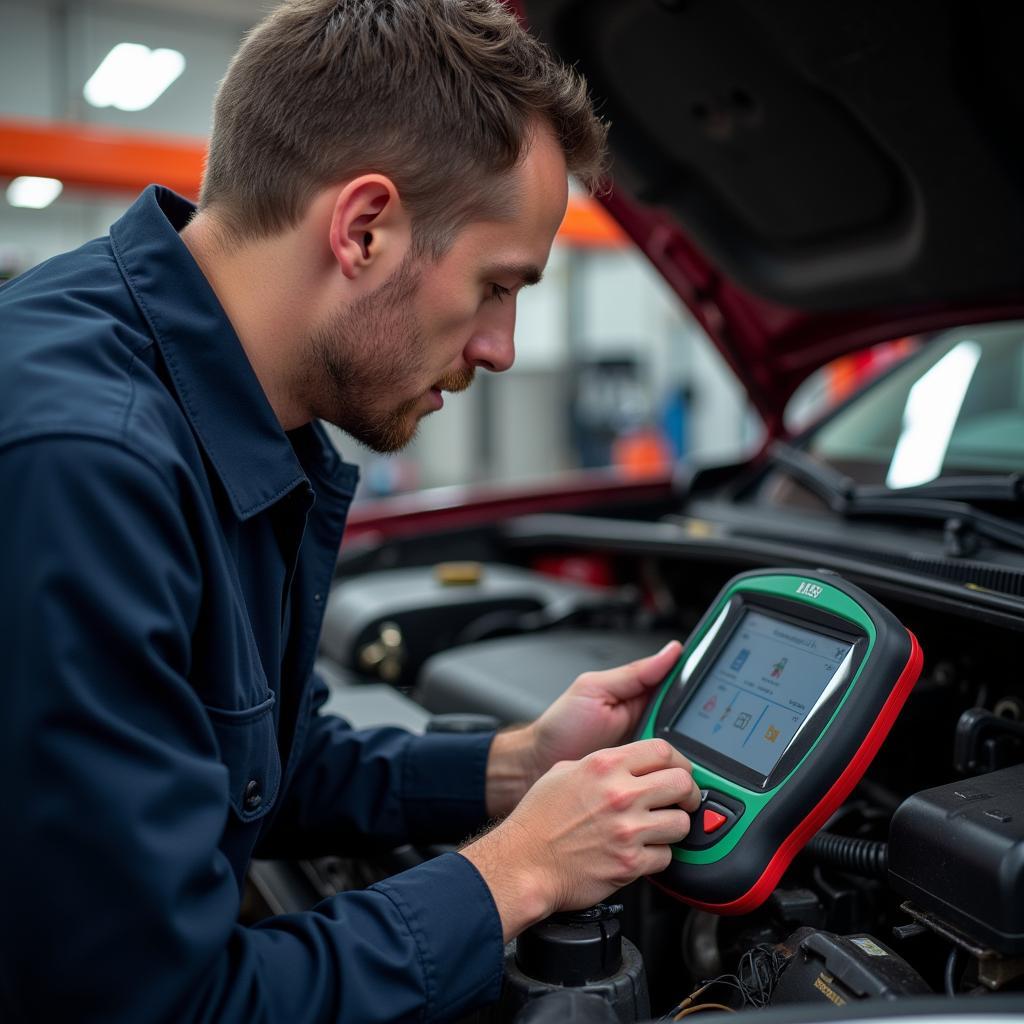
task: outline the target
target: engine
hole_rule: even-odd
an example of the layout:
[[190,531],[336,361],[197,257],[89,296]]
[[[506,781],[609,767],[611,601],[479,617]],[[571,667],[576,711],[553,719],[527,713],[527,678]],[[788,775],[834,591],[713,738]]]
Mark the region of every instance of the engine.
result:
[[[795,859],[768,899],[755,912],[728,918],[683,905],[645,881],[633,884],[587,918],[545,922],[546,934],[524,936],[509,952],[504,1004],[482,1014],[480,1020],[512,1020],[516,1013],[540,1013],[536,995],[600,988],[596,1017],[562,1007],[552,1019],[601,1020],[610,1005],[614,1020],[681,1019],[694,1012],[759,1010],[789,1004],[819,1005],[824,1009],[929,995],[974,996],[1024,991],[1024,692],[1018,662],[1024,611],[979,611],[966,600],[918,592],[905,576],[861,568],[851,574],[917,634],[925,654],[924,670],[887,739],[853,793]],[[532,517],[480,535],[470,547],[480,561],[435,564],[430,556],[446,546],[395,544],[350,553],[328,603],[319,668],[333,690],[329,708],[359,725],[396,724],[419,730],[491,728],[536,717],[582,671],[616,665],[653,652],[672,636],[685,639],[723,582],[741,569],[771,563],[771,558],[674,547],[627,522],[568,517]],[[438,850],[405,848],[353,858],[254,869],[251,914],[289,909],[345,888],[360,886],[436,854]],[[597,949],[608,962],[577,971],[571,959]]]

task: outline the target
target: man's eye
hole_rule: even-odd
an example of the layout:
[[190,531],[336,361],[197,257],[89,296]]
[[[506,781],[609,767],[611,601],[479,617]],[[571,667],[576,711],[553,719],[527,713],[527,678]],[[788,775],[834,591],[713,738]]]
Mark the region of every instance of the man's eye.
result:
[[494,283],[489,286],[491,290],[490,298],[495,299],[500,302],[506,297],[512,294],[512,289]]

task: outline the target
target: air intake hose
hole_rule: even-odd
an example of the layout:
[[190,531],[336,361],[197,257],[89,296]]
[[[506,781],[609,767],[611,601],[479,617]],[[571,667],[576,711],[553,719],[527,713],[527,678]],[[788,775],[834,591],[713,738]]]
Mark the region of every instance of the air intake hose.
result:
[[862,839],[837,835],[821,830],[806,844],[805,853],[821,863],[869,877],[886,879],[888,870],[888,842]]

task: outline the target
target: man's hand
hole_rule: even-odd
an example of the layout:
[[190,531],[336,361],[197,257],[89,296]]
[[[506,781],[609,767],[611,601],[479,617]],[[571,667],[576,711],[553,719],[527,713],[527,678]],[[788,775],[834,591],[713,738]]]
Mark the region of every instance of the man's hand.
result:
[[561,761],[537,781],[505,821],[461,851],[480,872],[490,888],[501,917],[506,941],[534,922],[556,911],[587,907],[639,877],[663,870],[672,859],[668,844],[684,839],[690,829],[689,812],[697,809],[701,797],[691,775],[689,762],[665,740],[651,739],[592,753],[579,760]]
[[663,680],[680,656],[682,648],[678,641],[672,641],[656,654],[613,669],[584,673],[532,724],[521,729],[501,733],[495,738],[488,764],[487,795],[487,812],[495,816],[508,814],[534,782],[559,761],[575,761],[595,751],[618,745],[631,738],[653,689]]

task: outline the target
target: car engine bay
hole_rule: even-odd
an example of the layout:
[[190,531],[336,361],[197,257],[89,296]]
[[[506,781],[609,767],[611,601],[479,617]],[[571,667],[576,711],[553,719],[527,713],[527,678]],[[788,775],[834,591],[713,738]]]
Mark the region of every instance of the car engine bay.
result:
[[[545,709],[582,671],[613,666],[654,652],[671,636],[685,640],[720,587],[737,572],[783,564],[837,572],[885,604],[920,640],[925,666],[899,717],[856,789],[795,859],[765,903],[751,913],[725,917],[684,905],[642,880],[617,894],[611,911],[600,904],[590,917],[535,926],[569,930],[581,956],[587,930],[606,956],[610,932],[627,950],[600,993],[620,1020],[671,1019],[718,1007],[736,1012],[797,1003],[827,1009],[931,995],[987,998],[1024,991],[1024,686],[1017,661],[1024,621],[1019,589],[1024,567],[1000,566],[1002,590],[957,578],[963,566],[939,550],[928,573],[875,554],[879,536],[906,559],[938,542],[928,527],[866,525],[857,545],[833,530],[830,544],[808,532],[774,526],[772,511],[738,500],[734,472],[726,503],[717,471],[691,482],[683,516],[678,501],[517,516],[458,529],[359,539],[344,548],[326,614],[319,667],[333,694],[327,708],[360,725],[397,724],[419,731],[489,729],[529,720]],[[258,864],[252,871],[254,913],[297,909],[339,890],[365,885],[440,852],[408,848],[299,864]],[[477,1019],[509,1020],[539,993],[576,986],[557,937],[532,935],[526,955],[510,950],[503,1002]]]

